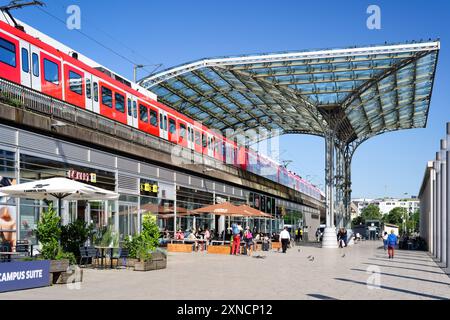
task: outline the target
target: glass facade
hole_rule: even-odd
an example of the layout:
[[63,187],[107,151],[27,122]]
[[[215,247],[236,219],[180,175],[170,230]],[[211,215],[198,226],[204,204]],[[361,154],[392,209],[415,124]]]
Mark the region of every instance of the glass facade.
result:
[[[80,219],[93,224],[96,230],[110,225],[119,232],[121,241],[128,235],[132,236],[140,232],[143,214],[150,213],[157,215],[157,221],[161,230],[167,229],[170,233],[174,232],[176,219],[176,228],[185,231],[209,228],[217,237],[229,228],[233,222],[256,229],[260,232],[278,232],[284,223],[292,223],[287,218],[299,220],[303,214],[278,206],[276,198],[265,195],[254,193],[239,197],[200,188],[198,189],[159,180],[140,176],[135,194],[121,192],[118,201],[63,201],[61,213],[64,224]],[[108,190],[115,191],[119,188],[115,170],[110,171],[52,159],[30,154],[13,152],[0,149],[0,179],[2,186],[55,177],[67,177]],[[34,232],[42,212],[52,202],[27,199],[18,199],[7,197],[0,197],[0,221],[2,240],[10,241],[13,246],[17,239],[28,240],[37,245],[37,240]],[[272,215],[273,219],[261,218],[224,217],[210,214],[194,214],[192,210],[224,201],[229,201],[236,205],[246,204]]]

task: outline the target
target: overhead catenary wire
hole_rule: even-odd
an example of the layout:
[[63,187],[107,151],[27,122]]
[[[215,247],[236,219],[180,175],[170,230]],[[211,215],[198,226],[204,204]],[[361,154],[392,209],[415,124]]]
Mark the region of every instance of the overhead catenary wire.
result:
[[[74,29],[74,30],[90,40],[105,49],[117,56],[126,61],[134,66],[139,64],[122,54],[104,44],[98,40],[94,38],[88,34],[78,29]],[[39,7],[36,8],[41,11],[47,15],[51,17],[65,25],[66,25],[66,21],[43,9]],[[151,74],[157,70],[150,71],[144,68],[140,68]],[[153,64],[159,68],[162,64]]]

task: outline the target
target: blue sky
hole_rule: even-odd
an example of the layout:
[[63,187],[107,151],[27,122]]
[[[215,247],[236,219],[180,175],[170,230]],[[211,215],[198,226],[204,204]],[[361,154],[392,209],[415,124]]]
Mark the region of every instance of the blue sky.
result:
[[[376,137],[363,144],[356,152],[353,163],[353,197],[366,197],[416,195],[420,188],[427,160],[433,159],[439,146],[439,140],[444,137],[446,121],[450,121],[450,92],[448,88],[450,56],[448,52],[450,37],[450,1],[290,1],[286,0],[268,1],[210,1],[132,0],[128,1],[108,0],[85,1],[65,0],[47,0],[45,10],[63,21],[67,20],[66,8],[72,4],[80,5],[82,15],[81,31],[85,33],[134,62],[142,64],[162,64],[165,68],[206,57],[291,50],[315,49],[398,42],[413,40],[441,38],[441,49],[427,128],[395,132]],[[127,77],[132,78],[133,65],[77,32],[66,28],[64,24],[34,7],[14,11],[15,16],[89,57]],[[294,160],[289,168],[310,179],[316,184],[323,183],[324,155],[323,138],[298,135],[290,135],[280,138],[281,159]],[[371,3],[381,7],[381,30],[369,30],[366,26],[367,15],[366,10]],[[141,71],[140,77],[145,76],[145,71]],[[0,4],[10,2],[0,0]]]

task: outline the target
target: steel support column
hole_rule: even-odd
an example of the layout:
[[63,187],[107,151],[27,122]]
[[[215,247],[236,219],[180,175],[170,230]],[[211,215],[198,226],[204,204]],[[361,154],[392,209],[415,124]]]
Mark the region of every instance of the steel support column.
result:
[[336,225],[339,229],[344,227],[345,212],[344,203],[343,204],[344,198],[344,165],[345,167],[344,158],[344,153],[341,147],[337,143],[335,148],[336,156],[336,183],[335,187],[336,195],[335,205],[336,219]]
[[322,248],[338,248],[337,242],[335,225],[334,220],[334,149],[335,145],[334,142],[335,132],[329,129],[326,133],[325,138],[325,182],[326,204],[326,226],[323,237],[322,244]]
[[446,164],[448,160],[447,157],[447,143],[446,139],[441,139],[441,148],[440,152],[441,156],[440,169],[440,173],[441,199],[440,205],[441,221],[441,257],[441,267],[445,268],[448,267],[447,244],[448,246],[447,231],[447,211],[446,202],[449,200],[446,198],[447,188],[447,183],[446,179],[447,175],[447,168]]
[[351,227],[351,194],[352,190],[351,187],[351,169],[352,155],[347,154],[346,156],[345,154],[344,169],[344,196],[345,218],[345,227],[348,229],[352,228]]

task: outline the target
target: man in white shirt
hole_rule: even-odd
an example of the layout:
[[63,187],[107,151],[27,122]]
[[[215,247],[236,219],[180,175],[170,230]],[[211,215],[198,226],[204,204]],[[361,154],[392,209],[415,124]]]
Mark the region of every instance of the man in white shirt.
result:
[[288,227],[285,227],[283,231],[280,233],[280,237],[279,237],[282,247],[282,249],[283,253],[287,253],[286,252],[288,244],[290,241],[290,235],[288,231]]

